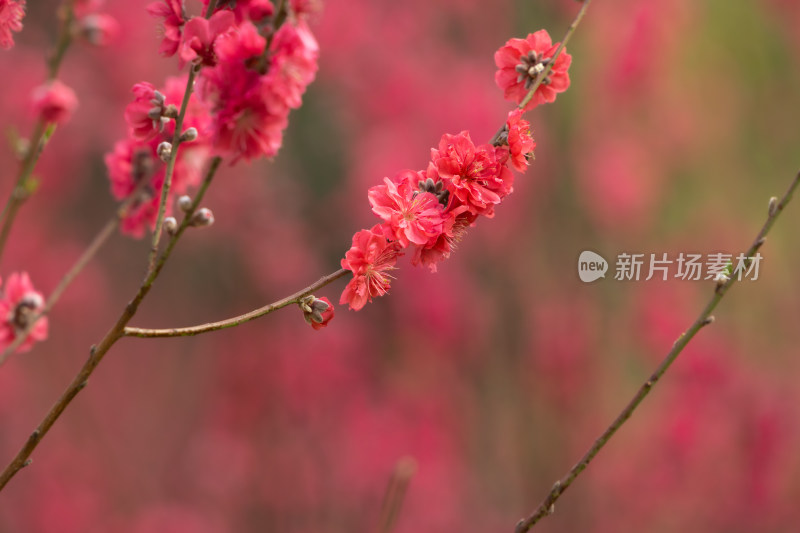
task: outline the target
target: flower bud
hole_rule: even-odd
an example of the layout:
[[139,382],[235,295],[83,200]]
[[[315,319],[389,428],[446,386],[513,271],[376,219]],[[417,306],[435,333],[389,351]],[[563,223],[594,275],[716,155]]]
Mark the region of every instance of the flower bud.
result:
[[769,201],[768,208],[768,213],[769,217],[773,217],[777,214],[778,208],[778,198],[776,197],[771,197]]
[[298,304],[303,312],[304,320],[316,330],[326,327],[328,323],[334,316],[334,307],[327,298],[316,298],[312,294],[301,299]]
[[214,222],[214,217],[213,213],[210,209],[206,208],[201,208],[195,212],[190,221],[188,225],[195,227],[206,227],[212,225]]
[[174,236],[177,232],[178,226],[177,220],[173,217],[168,217],[164,219],[163,227],[165,232],[170,236]]
[[189,211],[192,206],[192,198],[187,195],[183,195],[178,198],[177,202],[178,206],[184,213]]
[[180,139],[181,142],[190,142],[196,140],[198,136],[198,132],[196,128],[190,127],[181,134]]
[[169,161],[172,151],[172,147],[171,143],[164,141],[159,144],[157,148],[157,153],[160,159],[165,163]]

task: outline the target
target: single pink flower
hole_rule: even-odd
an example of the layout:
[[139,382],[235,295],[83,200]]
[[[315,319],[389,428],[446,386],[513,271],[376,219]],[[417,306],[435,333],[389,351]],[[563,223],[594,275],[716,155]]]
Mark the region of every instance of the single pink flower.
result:
[[435,195],[430,192],[420,190],[419,183],[424,183],[424,179],[420,172],[406,170],[397,174],[394,179],[384,178],[384,184],[373,187],[369,190],[368,195],[374,213],[380,217],[390,226],[396,240],[405,248],[410,244],[425,245],[435,241],[442,232],[444,223],[443,206]]
[[494,147],[487,145],[475,146],[466,130],[456,135],[446,134],[441,138],[438,149],[431,149],[431,162],[427,173],[429,177],[437,176],[444,181],[454,198],[450,199],[451,203],[456,199],[468,207],[470,212],[475,215],[493,216],[493,208],[509,192],[509,186],[506,182],[508,176],[502,172],[502,166],[497,160]]
[[461,205],[447,213],[442,232],[437,239],[423,246],[415,246],[411,260],[411,264],[415,266],[423,265],[428,267],[432,272],[436,272],[438,263],[449,257],[456,244],[466,232],[467,228],[471,225],[474,219],[465,206]]
[[180,59],[182,63],[196,61],[205,66],[214,66],[217,62],[217,57],[214,46],[217,39],[234,25],[235,18],[232,12],[226,10],[217,12],[208,19],[201,17],[194,17],[189,20],[184,27],[183,40],[180,51]]
[[341,262],[341,267],[352,271],[354,275],[353,279],[348,283],[340,298],[341,305],[347,303],[351,310],[359,310],[376,296],[381,296],[387,293],[390,287],[391,276],[387,272],[394,269],[399,252],[399,244],[388,240],[381,225],[377,225],[369,230],[361,230],[353,236],[352,246]]
[[522,172],[526,170],[529,163],[529,159],[533,157],[533,151],[535,148],[536,144],[532,137],[530,129],[530,123],[526,120],[522,118],[523,112],[521,109],[515,109],[509,113],[506,125],[505,139],[508,146],[509,155],[512,165],[517,171]]
[[[32,321],[33,317],[40,313],[44,306],[44,299],[41,293],[35,290],[27,273],[12,273],[6,281],[0,300],[0,347],[5,348],[22,332],[28,328]],[[48,317],[43,317],[36,321],[30,334],[18,348],[18,352],[24,352],[29,350],[35,342],[45,340],[48,335]]]
[[32,96],[32,107],[37,116],[47,123],[63,124],[68,120],[78,103],[77,98],[73,90],[58,80],[53,80],[42,85],[34,89]]
[[163,37],[159,52],[163,55],[168,57],[175,54],[181,42],[183,25],[186,23],[186,15],[184,9],[182,0],[164,0],[150,3],[146,9],[150,15],[163,19]]
[[12,32],[20,32],[22,29],[22,20],[24,16],[25,0],[0,0],[0,48],[9,49],[14,46]]
[[[504,92],[505,98],[518,104],[524,99],[538,75],[551,62],[559,43],[553,44],[547,30],[540,30],[528,35],[527,39],[512,38],[494,54],[495,62],[499,70],[495,73],[495,82]],[[557,94],[565,91],[570,85],[568,70],[571,63],[571,56],[562,49],[550,72],[537,89],[533,97],[525,109],[530,109],[540,104],[553,102]]]
[[169,121],[164,115],[166,108],[165,96],[155,89],[153,85],[147,82],[141,82],[133,85],[134,101],[128,104],[124,113],[125,119],[128,124],[130,135],[136,139],[147,140],[161,132]]

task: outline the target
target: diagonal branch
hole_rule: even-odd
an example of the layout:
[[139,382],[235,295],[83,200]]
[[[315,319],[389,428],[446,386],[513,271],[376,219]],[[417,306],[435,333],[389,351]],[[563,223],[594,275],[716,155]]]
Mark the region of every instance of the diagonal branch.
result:
[[[718,282],[713,295],[692,325],[680,335],[667,355],[650,377],[641,386],[629,403],[599,437],[580,460],[565,476],[556,482],[548,494],[533,513],[519,522],[514,533],[525,533],[540,520],[554,511],[554,504],[573,482],[585,469],[591,461],[630,417],[682,351],[702,328],[714,321],[712,313],[727,292],[737,280],[736,276],[731,275],[724,281]],[[800,182],[799,172],[780,201],[775,198],[770,199],[767,219],[753,242],[743,256],[750,258],[754,256],[763,244],[778,215],[782,212],[791,200],[795,190]]]

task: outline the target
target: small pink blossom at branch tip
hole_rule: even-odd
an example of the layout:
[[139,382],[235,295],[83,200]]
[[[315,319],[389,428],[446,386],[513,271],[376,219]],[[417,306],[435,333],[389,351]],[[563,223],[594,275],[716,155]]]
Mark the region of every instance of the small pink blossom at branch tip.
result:
[[54,123],[60,125],[67,121],[78,104],[77,98],[73,90],[58,80],[53,80],[42,85],[34,89],[32,96],[32,106],[34,111],[37,116],[47,123]]
[[[0,348],[3,349],[13,342],[20,333],[27,329],[31,322],[33,317],[40,313],[44,305],[44,299],[41,293],[35,290],[26,272],[20,273],[12,273],[6,281],[0,297]],[[42,317],[34,325],[29,336],[22,342],[17,351],[21,353],[29,350],[35,342],[46,339],[48,334],[48,321],[46,317]]]
[[186,15],[184,9],[182,0],[163,0],[155,2],[149,4],[146,9],[150,15],[163,19],[163,37],[159,52],[163,55],[169,57],[176,53],[181,42],[182,34],[182,29],[186,21]]
[[[495,75],[496,84],[503,90],[505,98],[518,104],[522,102],[538,76],[552,60],[559,43],[553,44],[547,30],[540,30],[528,35],[526,39],[512,38],[496,52],[494,58],[498,70]],[[563,92],[571,85],[568,72],[572,57],[563,49],[548,75],[539,86],[525,109],[528,110],[542,103],[552,103],[556,98],[557,93]]]
[[506,125],[506,141],[508,146],[509,156],[513,167],[520,172],[524,172],[529,164],[529,160],[533,157],[533,152],[536,146],[536,144],[532,137],[529,122],[522,118],[523,112],[521,109],[515,109],[509,113]]
[[342,268],[353,271],[354,277],[347,285],[340,298],[340,304],[348,304],[351,310],[358,311],[376,296],[381,296],[387,293],[390,287],[391,275],[387,272],[394,270],[397,258],[400,254],[399,249],[399,243],[387,239],[383,228],[379,224],[368,230],[361,230],[353,236],[352,245],[341,262]]
[[24,9],[26,4],[25,0],[0,0],[0,48],[9,49],[14,46],[14,42],[12,32],[20,32],[23,26],[22,21],[25,13]]
[[182,67],[185,62],[196,62],[205,66],[213,67],[217,62],[217,57],[215,49],[215,41],[235,24],[235,19],[233,13],[229,11],[219,11],[208,19],[201,17],[194,17],[189,20],[184,27],[183,42],[180,48],[180,62]]
[[301,299],[300,306],[303,312],[304,320],[315,330],[319,330],[325,328],[334,317],[335,312],[333,304],[325,297],[317,298],[312,295]]

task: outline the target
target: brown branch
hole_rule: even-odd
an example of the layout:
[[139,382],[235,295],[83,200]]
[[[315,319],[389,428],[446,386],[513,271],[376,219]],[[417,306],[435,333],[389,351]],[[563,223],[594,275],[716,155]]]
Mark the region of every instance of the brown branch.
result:
[[402,506],[408,486],[417,469],[417,462],[411,457],[403,457],[396,464],[385,493],[381,509],[377,532],[380,533],[390,533],[393,529]]
[[90,349],[89,358],[16,455],[0,475],[0,492],[19,471],[30,463],[30,456],[47,433],[69,404],[86,385],[89,378],[109,350],[123,335],[124,328],[136,313],[140,304],[148,293],[181,236],[190,225],[191,220],[211,182],[221,162],[221,157],[215,157],[212,161],[203,182],[177,231],[171,237],[167,246],[152,269],[148,269],[146,276],[132,300],[128,303],[115,323],[108,331],[98,344]]
[[151,329],[126,327],[122,333],[126,336],[147,338],[192,336],[237,326],[268,314],[277,310],[299,302],[304,297],[342,277],[351,271],[345,269],[341,269],[321,278],[316,282],[301,290],[280,300],[244,314],[221,321],[183,328]]
[[[691,326],[680,335],[662,362],[648,379],[642,385],[631,400],[582,457],[562,479],[558,480],[536,510],[529,516],[517,524],[515,533],[525,533],[540,520],[554,511],[554,504],[599,452],[630,417],[682,351],[702,328],[714,321],[712,313],[727,292],[737,280],[737,276],[731,275],[717,283],[712,297]],[[775,198],[770,199],[767,218],[763,226],[744,256],[749,258],[754,256],[763,244],[778,215],[782,212],[791,199],[795,190],[800,182],[799,172],[780,201]]]

